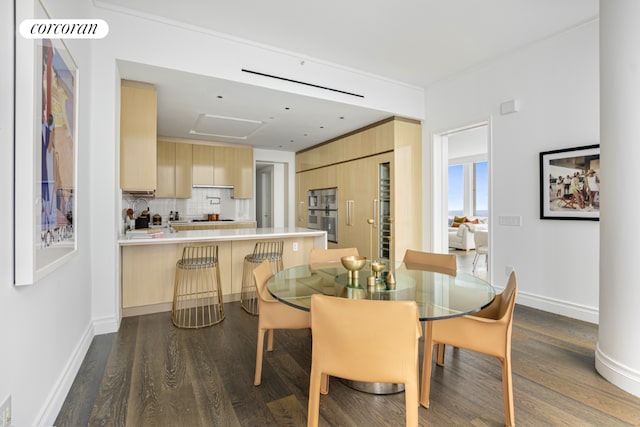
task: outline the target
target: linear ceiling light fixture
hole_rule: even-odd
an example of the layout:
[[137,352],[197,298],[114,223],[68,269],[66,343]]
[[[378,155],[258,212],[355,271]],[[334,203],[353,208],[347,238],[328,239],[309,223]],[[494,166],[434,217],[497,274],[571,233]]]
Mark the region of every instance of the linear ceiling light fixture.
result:
[[362,95],[333,88],[331,88],[315,84],[291,79],[284,77],[272,75],[256,71],[244,69],[241,69],[242,72],[244,72],[257,75],[295,83],[309,86],[322,89],[336,92],[348,95],[357,97],[364,98],[364,95]]

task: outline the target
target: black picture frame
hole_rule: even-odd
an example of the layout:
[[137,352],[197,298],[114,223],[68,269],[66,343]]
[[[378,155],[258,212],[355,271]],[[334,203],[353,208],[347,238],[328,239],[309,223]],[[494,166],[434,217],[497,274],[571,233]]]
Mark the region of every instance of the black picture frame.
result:
[[540,219],[571,220],[582,220],[599,221],[600,211],[600,145],[594,145],[584,146],[540,152]]

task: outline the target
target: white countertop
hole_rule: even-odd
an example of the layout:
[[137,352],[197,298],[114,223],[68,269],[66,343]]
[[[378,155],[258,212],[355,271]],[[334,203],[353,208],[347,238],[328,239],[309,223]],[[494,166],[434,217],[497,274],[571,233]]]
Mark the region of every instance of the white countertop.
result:
[[153,238],[131,238],[128,234],[127,236],[121,235],[117,243],[121,246],[169,244],[185,242],[206,241],[254,240],[257,239],[268,239],[298,237],[323,237],[326,243],[326,231],[294,227],[286,227],[282,228],[248,228],[232,229],[210,230],[199,230],[177,231],[170,233],[167,228],[162,228],[163,237]]

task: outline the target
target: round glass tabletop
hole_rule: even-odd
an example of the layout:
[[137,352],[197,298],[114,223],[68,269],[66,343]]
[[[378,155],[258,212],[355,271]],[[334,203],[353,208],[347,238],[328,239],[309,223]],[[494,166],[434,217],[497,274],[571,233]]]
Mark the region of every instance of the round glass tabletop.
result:
[[267,288],[270,294],[280,301],[302,310],[310,310],[311,294],[322,294],[357,299],[388,300],[413,300],[417,303],[420,320],[434,320],[474,313],[488,305],[495,297],[495,289],[487,282],[470,274],[459,272],[453,274],[440,271],[427,270],[424,266],[397,264],[392,272],[396,283],[389,285],[385,279],[389,274],[388,267],[380,273],[380,278],[373,282],[369,278],[372,274],[369,264],[358,272],[357,278],[351,278],[348,271],[339,263],[318,266],[300,265],[286,269],[273,276],[267,283]]

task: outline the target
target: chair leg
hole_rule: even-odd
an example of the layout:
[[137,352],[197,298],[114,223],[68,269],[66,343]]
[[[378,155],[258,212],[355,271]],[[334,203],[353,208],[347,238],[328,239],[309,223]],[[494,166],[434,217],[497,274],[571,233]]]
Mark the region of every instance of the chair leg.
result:
[[418,394],[418,381],[417,376],[414,381],[405,383],[405,387],[406,425],[408,427],[414,427],[418,426],[419,422],[418,412],[419,404],[417,404],[419,399]]
[[436,364],[439,366],[444,366],[445,346],[446,348],[445,344],[438,343],[436,349],[437,347],[437,353]]
[[501,360],[502,370],[503,396],[506,426],[510,427],[515,426],[514,404],[513,399],[513,387],[512,383],[511,360],[509,354],[505,359]]
[[261,377],[263,357],[264,342],[264,338],[265,330],[259,327],[258,330],[257,344],[256,353],[256,361],[254,381],[254,385],[257,386],[261,384]]
[[266,332],[268,333],[267,344],[267,351],[273,351],[274,332],[274,330],[272,329],[270,329]]
[[317,427],[319,420],[319,407],[321,383],[323,381],[321,372],[319,372],[314,368],[312,363],[310,376],[309,399],[308,405],[307,424],[308,427]]
[[425,322],[424,345],[421,386],[420,399],[420,403],[424,408],[429,408],[430,380],[431,376],[433,353],[432,330],[432,324],[429,320]]
[[329,382],[330,376],[326,374],[322,374],[321,382],[321,386],[320,393],[325,395],[328,394],[329,388]]

